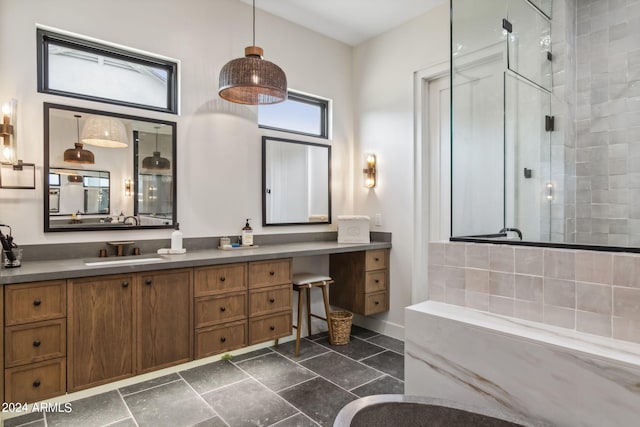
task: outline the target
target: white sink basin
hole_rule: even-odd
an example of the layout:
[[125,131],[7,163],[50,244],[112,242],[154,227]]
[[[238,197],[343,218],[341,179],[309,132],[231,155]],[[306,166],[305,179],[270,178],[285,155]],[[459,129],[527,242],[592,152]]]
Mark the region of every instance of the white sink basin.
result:
[[83,263],[87,266],[102,266],[115,265],[128,264],[143,263],[163,261],[164,259],[161,257],[153,256],[155,257],[125,258],[127,259],[112,259],[96,261],[86,261]]

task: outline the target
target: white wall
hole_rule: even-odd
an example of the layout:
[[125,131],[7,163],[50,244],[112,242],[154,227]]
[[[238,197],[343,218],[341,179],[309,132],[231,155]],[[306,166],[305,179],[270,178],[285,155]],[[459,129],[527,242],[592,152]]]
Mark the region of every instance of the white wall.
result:
[[[411,305],[411,278],[414,239],[413,214],[414,209],[413,186],[414,138],[413,101],[414,89],[413,84],[414,72],[447,61],[449,57],[449,11],[448,2],[400,27],[368,41],[356,47],[354,53],[354,83],[356,123],[355,131],[356,141],[354,156],[354,210],[356,214],[365,214],[374,218],[376,213],[382,213],[383,226],[371,228],[377,231],[389,231],[393,233],[393,248],[391,252],[391,281],[390,312],[377,316],[381,320],[400,325],[404,324],[403,307]],[[376,153],[378,162],[378,185],[370,191],[363,186],[362,170],[367,152]]]
[[[0,0],[0,100],[18,99],[18,158],[37,164],[37,190],[0,190],[0,222],[10,224],[17,243],[26,244],[136,239],[169,238],[171,230],[154,230],[115,232],[44,233],[42,176],[43,154],[43,101],[177,121],[178,219],[185,237],[194,237],[239,234],[246,218],[252,218],[256,234],[333,230],[333,225],[261,228],[261,133],[256,124],[256,108],[230,104],[217,97],[218,74],[225,62],[244,55],[244,47],[251,44],[251,7],[237,0],[192,0],[179,2],[172,0],[97,0],[89,2],[78,0]],[[36,23],[179,59],[181,63],[181,112],[179,116],[37,93],[36,72]],[[352,173],[337,173],[350,168],[353,138],[352,73],[352,48],[291,23],[256,10],[256,43],[265,49],[265,58],[281,66],[287,73],[289,87],[333,100],[333,181],[332,198],[334,215],[352,212]]]
[[[256,108],[230,104],[217,97],[219,69],[229,60],[240,56],[251,40],[251,8],[236,0],[145,1],[109,0],[84,1],[76,0],[0,0],[0,53],[11,61],[0,61],[0,100],[15,98],[19,100],[19,158],[38,164],[37,189],[33,191],[0,190],[0,222],[11,224],[18,244],[31,244],[169,237],[170,229],[121,232],[43,233],[43,202],[41,178],[43,159],[42,101],[178,121],[178,216],[185,238],[239,233],[245,218],[252,217],[256,234],[332,230],[333,225],[260,228],[261,194],[261,168],[260,135],[264,133],[256,126]],[[291,88],[333,99],[332,154],[332,215],[355,213],[371,215],[382,213],[383,225],[371,230],[392,232],[391,271],[391,311],[376,317],[389,325],[404,325],[403,308],[411,303],[411,277],[414,235],[413,224],[413,73],[449,59],[448,4],[443,5],[402,26],[353,48],[257,10],[257,44],[265,49],[265,57],[285,69]],[[181,116],[177,116],[36,93],[36,23],[51,26],[179,59],[181,63]],[[361,171],[367,151],[378,155],[379,182],[375,190],[364,189]]]

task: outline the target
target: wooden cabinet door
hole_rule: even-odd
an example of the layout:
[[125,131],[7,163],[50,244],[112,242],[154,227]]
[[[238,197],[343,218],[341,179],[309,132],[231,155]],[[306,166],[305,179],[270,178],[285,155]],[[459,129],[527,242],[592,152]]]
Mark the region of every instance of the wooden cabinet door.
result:
[[169,270],[139,274],[136,309],[137,327],[137,354],[138,358],[137,371],[141,373],[193,360],[193,289],[192,270]]
[[134,374],[134,341],[133,306],[135,275],[114,275],[68,280],[68,391],[75,391],[129,377]]

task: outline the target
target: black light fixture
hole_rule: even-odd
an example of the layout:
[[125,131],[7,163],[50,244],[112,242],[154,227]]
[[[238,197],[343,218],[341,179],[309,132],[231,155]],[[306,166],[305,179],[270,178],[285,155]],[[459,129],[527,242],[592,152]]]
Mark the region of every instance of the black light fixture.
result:
[[156,135],[155,139],[156,145],[155,151],[153,152],[153,156],[150,156],[143,159],[142,164],[142,168],[146,169],[159,170],[165,170],[170,169],[170,162],[167,158],[161,157],[161,154],[158,150],[158,130],[161,126],[156,126]]
[[95,159],[94,154],[90,151],[83,148],[83,144],[80,141],[80,134],[79,119],[82,117],[79,115],[73,115],[76,119],[77,125],[77,141],[79,142],[74,143],[75,148],[64,150],[64,161],[66,162],[84,164],[95,164]]
[[262,105],[279,103],[287,99],[287,80],[284,71],[274,63],[263,59],[263,49],[255,45],[255,0],[253,0],[253,45],[245,48],[245,57],[232,60],[222,68],[219,78],[219,95],[224,99],[236,103],[252,105]]

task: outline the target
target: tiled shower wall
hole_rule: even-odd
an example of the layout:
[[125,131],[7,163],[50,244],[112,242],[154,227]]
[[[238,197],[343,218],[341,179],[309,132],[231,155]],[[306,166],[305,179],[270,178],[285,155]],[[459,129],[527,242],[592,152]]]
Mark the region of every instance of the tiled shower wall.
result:
[[429,246],[429,270],[428,275],[429,299],[494,313],[576,330],[582,332],[640,343],[640,255],[591,251],[580,251],[506,245],[453,242],[431,242]]
[[602,244],[640,246],[640,0],[579,0],[577,4],[577,92],[576,114],[577,134],[576,159],[576,242]]
[[553,87],[551,99],[551,110],[556,122],[556,131],[551,132],[551,182],[554,187],[554,196],[551,202],[551,208],[550,241],[555,242],[562,242],[571,243],[575,241],[575,156],[576,134],[575,116],[576,104],[576,0],[554,0],[552,4],[552,44],[553,60],[552,64],[553,74]]

